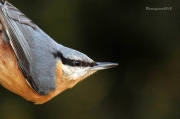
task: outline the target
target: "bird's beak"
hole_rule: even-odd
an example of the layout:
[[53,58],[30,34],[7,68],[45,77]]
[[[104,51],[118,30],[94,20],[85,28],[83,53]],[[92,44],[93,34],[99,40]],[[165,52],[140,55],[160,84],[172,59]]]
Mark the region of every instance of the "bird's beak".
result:
[[96,62],[97,65],[91,68],[93,69],[90,69],[94,71],[101,70],[111,68],[119,65],[118,64],[118,63],[104,62]]

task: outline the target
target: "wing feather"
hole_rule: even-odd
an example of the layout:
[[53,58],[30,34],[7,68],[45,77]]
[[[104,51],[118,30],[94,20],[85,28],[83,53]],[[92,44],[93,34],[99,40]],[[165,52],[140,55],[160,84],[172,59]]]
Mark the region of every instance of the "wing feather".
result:
[[30,62],[32,61],[31,56],[31,50],[27,40],[23,34],[20,28],[19,28],[17,23],[19,22],[20,23],[25,24],[33,28],[34,29],[36,29],[36,25],[28,18],[23,14],[15,7],[11,5],[11,4],[6,1],[1,4],[3,5],[0,5],[0,19],[6,32],[8,37],[10,41],[10,43],[18,59],[18,63],[22,71],[31,87],[36,91],[38,90],[37,86],[36,86],[32,77],[30,73]]

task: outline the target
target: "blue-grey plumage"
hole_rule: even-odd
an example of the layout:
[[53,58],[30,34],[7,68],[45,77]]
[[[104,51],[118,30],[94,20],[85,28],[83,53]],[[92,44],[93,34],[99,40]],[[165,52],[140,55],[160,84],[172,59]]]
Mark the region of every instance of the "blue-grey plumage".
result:
[[[81,80],[98,70],[109,68],[118,65],[115,63],[99,63],[95,62],[86,55],[80,52],[64,46],[56,42],[50,37],[45,33],[35,24],[15,7],[5,0],[2,0],[0,4],[0,19],[5,31],[6,32],[2,31],[2,36],[4,41],[9,41],[13,49],[18,60],[18,63],[20,68],[28,83],[32,88],[35,91],[40,95],[46,96],[57,88],[57,66],[62,67],[63,76],[59,77],[60,78],[72,81],[74,80],[74,83],[64,83],[68,86],[61,86],[66,88],[70,88]],[[59,60],[61,62],[59,65]]]
[[[33,23],[18,10],[9,3],[6,0],[3,5],[1,7],[1,20],[5,28],[7,34],[9,38],[14,51],[15,51],[16,55],[18,58],[18,62],[27,80],[35,91],[42,95],[46,95],[47,94],[51,91],[55,89],[55,71],[56,61],[53,56],[52,53],[58,50],[57,47],[58,44],[47,35],[37,26]],[[13,13],[17,13],[14,15],[13,17]],[[23,18],[23,20],[20,19]],[[24,17],[19,17],[22,16]]]

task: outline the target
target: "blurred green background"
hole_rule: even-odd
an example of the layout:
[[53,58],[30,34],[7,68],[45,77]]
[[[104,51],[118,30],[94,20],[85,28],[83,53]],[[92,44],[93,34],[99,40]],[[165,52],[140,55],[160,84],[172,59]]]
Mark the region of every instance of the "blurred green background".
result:
[[[118,67],[98,72],[92,76],[81,82],[73,88],[64,92],[43,105],[36,105],[10,92],[2,87],[0,87],[0,119],[179,119],[180,117],[180,38],[180,9],[178,1],[172,0],[133,1],[117,0],[8,0],[15,6],[35,22],[38,26],[59,43],[80,51],[86,54],[96,61],[108,61],[120,63]],[[172,10],[164,10],[158,11],[150,10],[146,10],[146,7],[172,7]]]

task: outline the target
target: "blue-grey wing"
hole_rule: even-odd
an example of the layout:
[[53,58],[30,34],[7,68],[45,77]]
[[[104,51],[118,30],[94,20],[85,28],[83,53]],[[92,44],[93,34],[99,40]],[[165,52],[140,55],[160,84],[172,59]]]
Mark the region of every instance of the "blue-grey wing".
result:
[[[53,54],[52,56],[53,49],[46,49],[50,46],[47,45],[53,45],[54,42],[50,40],[49,41],[50,37],[46,35],[43,31],[42,32],[36,24],[35,24],[28,18],[15,7],[8,2],[6,1],[1,1],[0,8],[0,19],[2,24],[9,39],[11,45],[18,59],[18,63],[27,81],[33,89],[37,92],[42,95],[45,95],[54,90],[55,86],[55,73],[54,69],[55,65],[55,62],[53,62]],[[41,43],[45,42],[43,46],[42,47]]]

